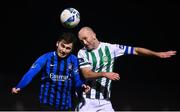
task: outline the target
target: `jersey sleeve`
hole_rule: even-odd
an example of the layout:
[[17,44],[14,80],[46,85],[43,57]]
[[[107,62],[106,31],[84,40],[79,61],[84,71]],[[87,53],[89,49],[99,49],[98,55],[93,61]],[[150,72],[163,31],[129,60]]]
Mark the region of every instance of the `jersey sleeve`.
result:
[[89,67],[91,67],[89,60],[88,62],[88,57],[86,53],[86,51],[81,50],[78,52],[78,56],[79,64],[80,68]]
[[73,60],[73,76],[75,84],[76,89],[80,89],[81,88],[83,83],[80,77],[79,69],[79,65],[78,60],[79,59],[75,58]]
[[114,56],[117,57],[121,56],[122,55],[131,55],[132,54],[133,56],[134,52],[134,47],[130,46],[123,45],[115,44],[111,44],[111,48],[112,48],[114,52]]
[[28,85],[36,74],[38,74],[38,72],[42,69],[46,62],[47,58],[47,54],[40,56],[33,64],[30,68],[24,75],[16,87],[17,88],[23,88]]

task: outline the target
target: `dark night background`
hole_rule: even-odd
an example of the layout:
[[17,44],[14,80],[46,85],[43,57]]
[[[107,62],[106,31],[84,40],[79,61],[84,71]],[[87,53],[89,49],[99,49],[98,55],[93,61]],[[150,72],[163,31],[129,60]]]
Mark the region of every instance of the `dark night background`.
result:
[[[179,5],[177,1],[169,0],[149,0],[139,1],[135,0],[131,1],[127,0],[107,0],[102,1],[94,0],[85,1],[75,0],[33,0],[15,1],[11,0],[9,1],[3,2],[3,13],[1,26],[3,27],[0,40],[0,49],[1,53],[0,62],[0,86],[1,90],[0,95],[1,102],[0,103],[0,110],[32,110],[36,109],[36,101],[38,92],[39,76],[35,77],[31,83],[18,95],[11,95],[11,88],[17,84],[23,75],[37,58],[41,55],[47,52],[55,49],[55,44],[57,36],[61,32],[69,30],[76,33],[83,26],[91,26],[95,31],[99,40],[106,42],[116,43],[134,46],[144,47],[155,51],[178,50],[179,40],[178,42],[180,21],[179,12]],[[178,76],[180,74],[178,69],[179,65],[178,52],[177,55],[167,59],[162,59],[150,57],[132,56],[123,56],[117,59],[115,66],[115,71],[121,74],[121,81],[113,82],[111,98],[112,103],[115,110],[180,110],[180,103],[179,98],[180,90],[179,86],[180,84]],[[81,17],[81,21],[79,25],[72,29],[67,29],[62,26],[59,20],[60,11],[68,7],[75,7],[80,13]],[[76,55],[78,49],[82,47],[79,42],[74,52]]]

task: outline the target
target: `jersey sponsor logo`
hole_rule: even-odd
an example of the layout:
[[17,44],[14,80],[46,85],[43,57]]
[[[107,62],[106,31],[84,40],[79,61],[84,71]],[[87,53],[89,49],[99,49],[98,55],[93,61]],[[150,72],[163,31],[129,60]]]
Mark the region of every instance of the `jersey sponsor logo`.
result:
[[80,63],[82,63],[86,61],[82,58],[78,58],[79,62]]
[[67,76],[57,75],[53,73],[50,73],[50,78],[54,81],[66,81],[67,79],[71,79]]

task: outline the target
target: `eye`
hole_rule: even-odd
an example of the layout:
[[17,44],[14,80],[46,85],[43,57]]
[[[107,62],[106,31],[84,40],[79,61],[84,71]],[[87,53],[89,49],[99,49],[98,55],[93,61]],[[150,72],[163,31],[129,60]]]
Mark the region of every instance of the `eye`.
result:
[[87,37],[84,37],[84,40],[87,40]]
[[63,44],[61,44],[61,47],[65,48],[65,45]]
[[85,37],[81,40],[82,44],[84,41],[87,41],[87,37]]
[[65,48],[68,50],[71,50],[71,48],[69,47]]

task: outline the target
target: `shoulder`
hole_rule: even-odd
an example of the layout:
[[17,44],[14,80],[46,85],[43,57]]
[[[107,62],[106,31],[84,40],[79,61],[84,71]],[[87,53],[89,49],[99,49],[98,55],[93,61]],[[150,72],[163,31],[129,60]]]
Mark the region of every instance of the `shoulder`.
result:
[[56,52],[55,51],[51,51],[46,53],[43,55],[51,56],[56,55]]
[[105,47],[112,48],[113,48],[115,44],[110,43],[106,42],[100,42],[101,49],[102,48],[107,48]]
[[51,57],[56,55],[56,52],[55,51],[51,51],[51,52],[44,53],[44,54],[40,56],[46,58]]
[[88,50],[84,47],[79,50],[80,51],[86,51]]
[[70,53],[69,58],[73,60],[77,60],[78,59],[76,55],[72,54],[71,55]]
[[100,45],[103,46],[111,46],[113,44],[106,42],[100,42]]
[[74,64],[78,63],[78,59],[76,55],[72,54],[70,54],[67,59],[68,61],[69,62]]
[[84,47],[82,48],[78,51],[78,54],[83,54],[88,51],[87,50],[85,47]]

